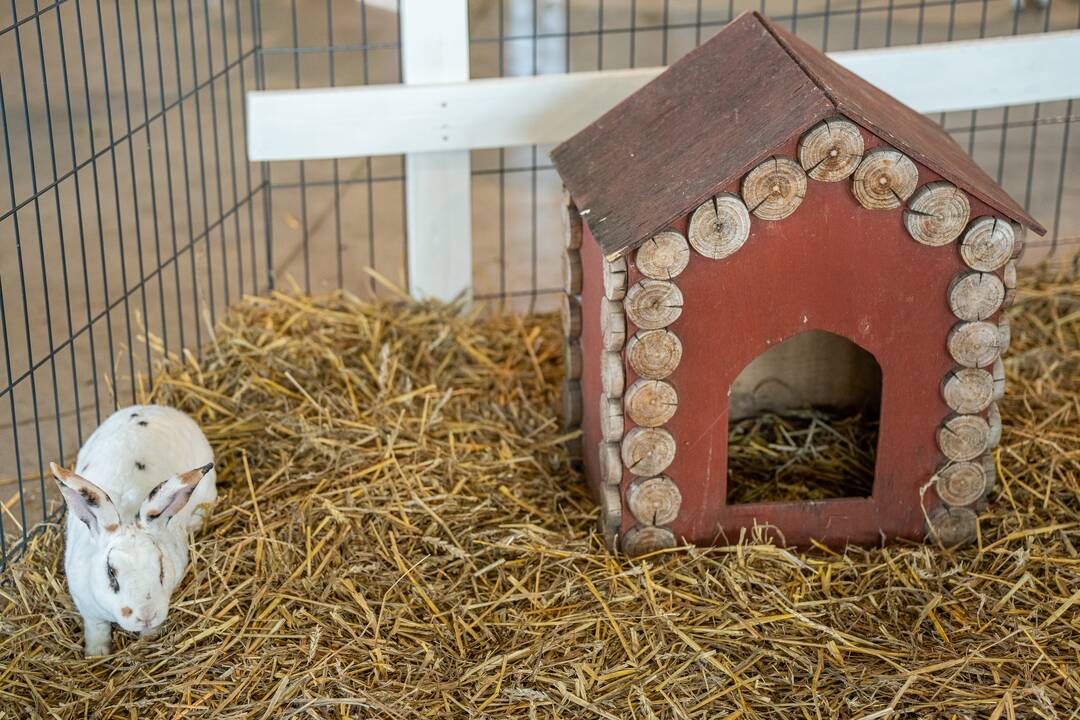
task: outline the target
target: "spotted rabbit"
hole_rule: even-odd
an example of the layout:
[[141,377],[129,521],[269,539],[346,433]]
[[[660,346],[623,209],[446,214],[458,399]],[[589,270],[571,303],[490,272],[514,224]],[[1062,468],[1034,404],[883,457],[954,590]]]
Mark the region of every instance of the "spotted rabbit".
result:
[[52,472],[69,510],[66,531],[65,569],[72,598],[83,619],[86,656],[104,655],[111,652],[111,625],[146,635],[156,632],[166,619],[170,598],[186,571],[189,559],[188,533],[199,529],[217,497],[212,447],[196,423],[184,413],[164,405],[133,406],[117,411],[96,429],[79,452],[75,473],[51,463]]

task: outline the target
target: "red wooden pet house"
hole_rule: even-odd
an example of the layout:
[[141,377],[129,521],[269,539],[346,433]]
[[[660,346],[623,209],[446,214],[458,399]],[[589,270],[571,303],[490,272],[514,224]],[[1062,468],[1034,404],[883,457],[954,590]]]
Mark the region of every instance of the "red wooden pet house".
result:
[[[564,415],[568,427],[581,426],[583,467],[602,508],[601,524],[608,543],[634,555],[681,541],[706,544],[737,538],[742,527],[773,526],[788,543],[874,544],[891,537],[920,538],[930,531],[948,545],[972,539],[977,526],[975,510],[994,484],[992,451],[1001,433],[996,403],[1005,388],[1000,356],[1010,340],[1003,308],[1011,302],[1025,227],[1042,234],[1044,229],[982,171],[939,126],[847,71],[804,42],[756,13],[746,13],[551,154],[567,190]],[[766,409],[857,400],[866,392],[869,355],[880,368],[880,431],[871,496],[808,502],[727,503],[728,420]],[[754,361],[749,379],[739,374]]]

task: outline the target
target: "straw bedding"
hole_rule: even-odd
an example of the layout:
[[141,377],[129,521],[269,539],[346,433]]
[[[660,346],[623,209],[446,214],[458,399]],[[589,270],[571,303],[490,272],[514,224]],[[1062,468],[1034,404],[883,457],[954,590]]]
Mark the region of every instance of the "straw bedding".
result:
[[218,451],[223,494],[206,532],[194,543],[192,571],[176,596],[165,632],[154,641],[117,634],[116,655],[88,662],[81,657],[81,633],[62,579],[62,533],[52,528],[39,537],[0,588],[0,717],[481,718],[1077,718],[1080,685],[1080,281],[1030,276],[1015,308],[999,480],[976,547],[951,552],[920,545],[800,551],[751,542],[713,549],[678,549],[638,562],[607,555],[593,532],[596,510],[568,465],[554,418],[560,336],[552,318],[479,320],[447,307],[362,304],[341,294],[314,299],[281,295],[246,300],[227,317],[202,359],[173,359],[150,391],[154,400],[178,405],[199,419]]

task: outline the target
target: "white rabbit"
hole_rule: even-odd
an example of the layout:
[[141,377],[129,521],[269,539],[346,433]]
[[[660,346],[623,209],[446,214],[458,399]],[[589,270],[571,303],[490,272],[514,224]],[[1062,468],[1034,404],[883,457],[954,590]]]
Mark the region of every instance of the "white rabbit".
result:
[[51,463],[52,472],[69,509],[66,532],[65,570],[70,593],[83,620],[86,656],[105,655],[111,651],[111,624],[146,635],[154,633],[165,620],[171,595],[185,573],[189,559],[188,532],[198,529],[217,496],[212,448],[196,423],[184,413],[165,406],[147,405],[118,410],[96,429],[79,452],[75,473]]

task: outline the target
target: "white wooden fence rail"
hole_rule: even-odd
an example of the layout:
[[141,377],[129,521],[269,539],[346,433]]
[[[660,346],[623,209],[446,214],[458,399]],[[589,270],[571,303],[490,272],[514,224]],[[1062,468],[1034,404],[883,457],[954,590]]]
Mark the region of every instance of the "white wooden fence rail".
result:
[[[413,295],[449,299],[471,289],[471,221],[469,150],[561,142],[663,71],[653,68],[469,80],[467,0],[401,0],[403,85],[248,92],[248,154],[252,162],[405,154],[409,284]],[[929,113],[1035,103],[1080,97],[1080,30],[989,39],[833,53],[831,58],[918,110]]]

